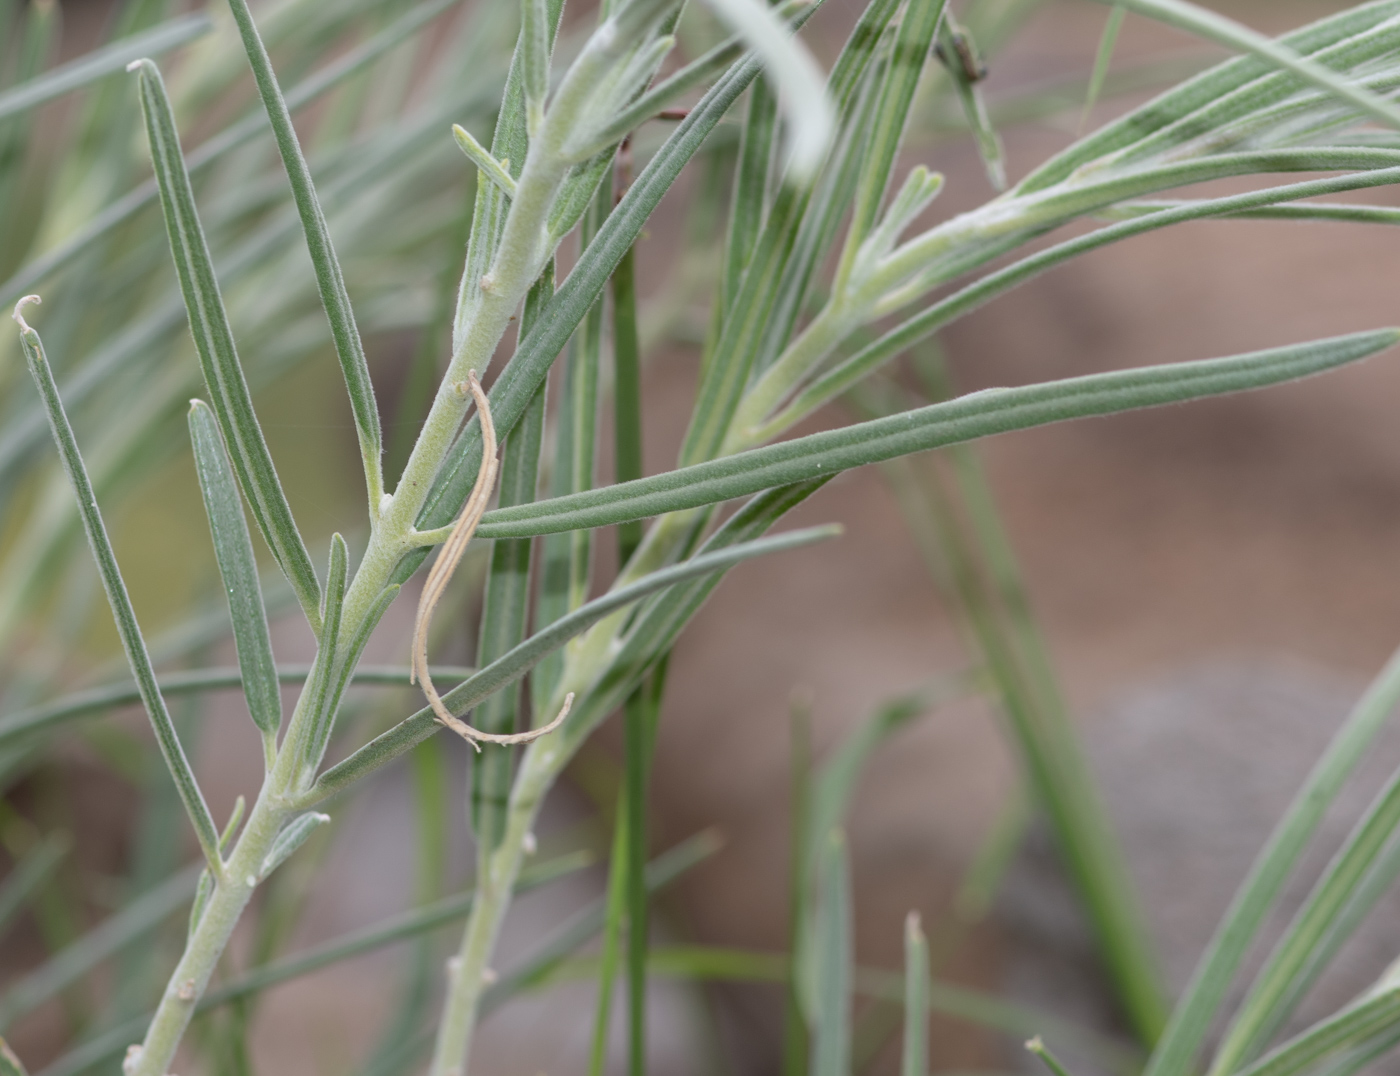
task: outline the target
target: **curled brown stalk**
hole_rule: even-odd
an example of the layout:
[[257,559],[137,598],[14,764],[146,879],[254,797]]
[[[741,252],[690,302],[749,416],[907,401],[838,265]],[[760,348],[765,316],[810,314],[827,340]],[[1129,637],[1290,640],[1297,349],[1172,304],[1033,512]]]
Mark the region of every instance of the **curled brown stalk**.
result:
[[479,751],[481,741],[499,744],[518,744],[530,742],[559,727],[568,715],[574,696],[569,693],[559,714],[552,722],[540,728],[513,734],[490,733],[474,728],[451,713],[442,701],[431,679],[427,654],[428,633],[435,608],[450,581],[489,502],[498,471],[497,441],[488,399],[474,371],[470,371],[464,388],[472,394],[480,419],[483,442],[483,455],[476,482],[462,511],[429,574],[421,594],[414,627],[410,681],[420,684],[437,720],[460,735]]

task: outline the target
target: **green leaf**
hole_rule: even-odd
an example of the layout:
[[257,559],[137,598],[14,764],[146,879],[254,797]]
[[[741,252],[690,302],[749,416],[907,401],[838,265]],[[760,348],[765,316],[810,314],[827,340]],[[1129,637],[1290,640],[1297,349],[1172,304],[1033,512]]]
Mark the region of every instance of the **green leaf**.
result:
[[23,299],[13,315],[20,327],[21,344],[31,374],[41,396],[65,472],[77,498],[80,517],[97,565],[124,649],[162,753],[211,869],[222,876],[216,828],[159,690],[155,673],[93,491],[92,485],[62,403],[39,336],[20,316]]
[[862,156],[853,214],[837,279],[843,279],[849,272],[849,262],[876,222],[888,188],[895,161],[902,143],[911,105],[937,30],[944,15],[947,0],[910,0],[896,34],[893,51],[880,86],[870,135]]
[[521,0],[522,18],[520,39],[522,48],[522,78],[528,131],[533,134],[542,123],[549,84],[550,51],[553,34],[545,0]]
[[1324,90],[1370,117],[1391,127],[1400,128],[1400,110],[1392,103],[1332,70],[1301,55],[1286,45],[1258,33],[1224,16],[1184,0],[1099,0],[1124,8],[1209,39],[1227,47],[1252,54]]
[[382,438],[372,382],[342,271],[330,238],[327,223],[274,70],[245,0],[228,0],[237,25],[289,179],[315,273],[318,290],[330,324],[333,341],[348,390],[366,477],[371,518],[376,518],[383,485],[381,460]]
[[308,811],[293,820],[278,834],[259,869],[258,880],[264,880],[305,842],[318,827],[330,821],[330,816],[323,813]]
[[852,916],[849,870],[845,840],[840,830],[826,834],[820,859],[821,872],[813,915],[813,943],[809,1001],[814,1040],[812,1050],[812,1076],[849,1076],[851,1061],[851,971],[853,963]]
[[1224,358],[1133,369],[1014,388],[989,389],[950,401],[721,458],[632,482],[486,514],[477,533],[483,537],[517,537],[612,524],[716,503],[762,490],[830,475],[846,469],[982,437],[1085,416],[1105,414],[1254,388],[1316,373],[1368,356],[1393,345],[1400,337],[1397,330],[1379,330]]
[[[1184,82],[1068,148],[1032,172],[1015,190],[1016,195],[1028,194],[1061,182],[1085,164],[1115,155],[1138,152],[1149,146],[1165,151],[1205,129],[1214,129],[1250,110],[1283,99],[1297,90],[1297,79],[1252,54],[1230,60]],[[1279,38],[1279,45],[1319,63],[1328,61],[1330,50],[1343,50],[1385,24],[1400,8],[1393,0],[1356,5]]]
[[[820,527],[717,549],[648,575],[635,583],[615,589],[549,625],[442,697],[445,705],[454,712],[464,712],[526,673],[538,661],[609,614],[662,589],[718,572],[749,558],[790,549],[834,536],[836,528]],[[308,805],[339,792],[365,774],[392,760],[441,728],[430,708],[424,708],[325,772],[303,798]]]
[[1190,1068],[1244,957],[1330,804],[1400,700],[1400,651],[1396,652],[1374,679],[1303,784],[1253,864],[1201,958],[1145,1071],[1145,1076],[1183,1076]]
[[1306,1030],[1251,1066],[1240,1070],[1240,1076],[1293,1076],[1340,1052],[1365,1044],[1368,1040],[1391,1031],[1400,1021],[1400,989],[1392,986],[1371,996],[1366,997]]
[[[854,386],[886,362],[943,327],[1019,285],[1064,262],[1107,245],[1177,223],[1247,213],[1256,209],[1263,213],[1281,212],[1288,207],[1270,208],[1274,203],[1390,184],[1400,181],[1400,167],[1284,185],[1216,199],[1161,203],[1160,209],[1052,246],[987,275],[917,313],[828,370],[795,397],[792,402],[751,435],[755,441],[769,440]],[[1304,213],[1323,207],[1293,207]]]
[[911,911],[906,921],[905,940],[905,1000],[903,1049],[900,1070],[901,1076],[928,1076],[928,1044],[927,991],[929,975],[927,942],[922,931],[918,914]]
[[320,632],[320,590],[306,548],[297,529],[257,421],[232,336],[181,153],[170,103],[158,70],[151,61],[139,61],[140,96],[169,240],[210,400],[242,488],[265,539],[296,594],[313,629]]
[[[309,780],[318,764],[329,737],[344,678],[337,675],[339,661],[343,655],[339,652],[340,636],[348,572],[348,547],[339,532],[332,535],[321,615],[322,629],[313,670],[305,689],[313,717],[303,745],[296,745],[302,756],[303,779]],[[362,646],[372,625],[366,617],[366,623],[359,625],[355,641]],[[375,609],[381,616],[386,603],[382,593]],[[387,588],[397,593],[397,587]]]
[[1272,953],[1237,1011],[1212,1062],[1210,1073],[1219,1076],[1243,1068],[1266,1044],[1269,1038],[1291,1014],[1292,1004],[1299,1000],[1293,987],[1344,911],[1400,824],[1400,774],[1396,774],[1377,797],[1332,860]]
[[188,418],[197,474],[232,620],[235,644],[242,673],[243,691],[251,717],[269,745],[270,759],[282,718],[280,689],[252,542],[243,513],[241,498],[213,415],[202,401],[191,402]]
[[[616,483],[643,478],[642,446],[641,349],[637,320],[635,247],[631,247],[620,261],[612,279],[613,351],[614,475]],[[618,528],[618,563],[625,567],[644,535],[640,524],[624,524]]]
[[0,119],[15,115],[108,75],[124,69],[134,60],[159,55],[206,34],[214,27],[209,16],[199,13],[170,19],[150,29],[118,40],[50,70],[34,78],[0,92]]

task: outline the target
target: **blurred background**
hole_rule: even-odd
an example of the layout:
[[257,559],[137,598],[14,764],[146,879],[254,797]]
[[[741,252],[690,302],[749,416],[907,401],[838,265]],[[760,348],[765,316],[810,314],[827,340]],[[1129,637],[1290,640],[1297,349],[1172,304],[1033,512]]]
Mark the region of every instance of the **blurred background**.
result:
[[[1302,385],[1004,436],[975,446],[1054,668],[1129,858],[1171,988],[1178,990],[1272,823],[1364,684],[1400,640],[1399,365],[1385,356]],[[793,729],[820,759],[882,706],[966,667],[974,655],[947,560],[900,486],[958,463],[923,460],[903,473],[870,468],[841,477],[800,510],[801,522],[842,521],[842,540],[736,569],[682,638],[672,662],[652,784],[656,851],[713,828],[723,847],[657,897],[657,939],[779,953],[787,948]],[[157,212],[149,201],[48,273],[24,275],[150,178],[132,80],[119,73],[0,122],[0,298],[41,291],[40,326],[92,465],[136,607],[167,668],[233,662],[182,418],[198,380]],[[1013,1004],[997,1018],[934,1020],[935,1071],[1023,1069],[1018,1004],[1092,1030],[1064,1047],[1085,1072],[1131,1068],[1132,1051],[1049,838],[1025,813],[1017,763],[993,707],[963,698],[913,716],[872,753],[849,815],[860,964],[898,969],[904,913],[918,908],[942,957],[940,978]],[[392,461],[414,429],[447,343],[441,327],[459,267],[474,176],[447,133],[457,121],[485,139],[514,31],[513,4],[443,3],[404,41],[405,0],[285,0],[256,8],[287,89],[377,41],[384,49],[297,113],[367,337]],[[944,332],[937,348],[957,392],[1137,365],[1209,357],[1394,323],[1400,247],[1381,227],[1232,221],[1169,228],[1058,268]],[[0,760],[0,878],[35,875],[0,935],[0,1027],[34,1071],[148,1006],[179,950],[185,889],[73,975],[34,981],[68,945],[192,861],[192,844],[141,715],[128,707],[5,745]],[[271,448],[308,541],[364,531],[353,426],[280,174],[226,10],[157,58],[172,88],[190,159],[246,114],[256,134],[196,171],[202,211]],[[234,947],[239,968],[338,938],[461,887],[473,858],[464,821],[465,745],[440,736],[411,760],[375,777],[267,891]],[[0,331],[0,698],[4,715],[121,675],[116,636],[67,501],[13,334]],[[1106,9],[1086,0],[1019,1],[1006,41],[990,41],[985,95],[1013,181],[1077,135],[1224,55],[1190,37],[1129,16],[1100,102],[1081,114]],[[401,999],[435,987],[453,928],[300,977],[198,1022],[188,1071],[362,1073],[392,1054]],[[695,174],[686,174],[638,247],[645,346],[646,469],[671,466],[691,402],[715,250]],[[653,1073],[778,1072],[783,1032],[781,986],[656,978],[653,989]],[[149,0],[0,1],[0,91],[29,74],[197,10]],[[476,1054],[480,1073],[585,1072],[596,988],[580,971],[515,999],[485,1021]],[[183,699],[177,709],[217,818],[261,779],[258,743],[234,695]],[[606,854],[621,735],[606,727],[548,806],[541,846]],[[962,117],[929,91],[917,111],[905,155],[947,175],[936,218],[982,203],[994,193]],[[500,961],[508,970],[605,889],[605,868],[597,865],[524,897],[512,912]],[[1327,1012],[1373,979],[1400,949],[1400,903],[1388,904],[1349,949],[1303,1014]],[[1348,5],[1298,0],[1211,4],[1272,34]],[[408,689],[362,689],[346,744],[418,707]],[[1327,825],[1337,839],[1400,757],[1392,735]],[[470,665],[478,606],[463,584],[436,660]],[[828,67],[862,5],[829,0],[806,36]],[[404,662],[415,595],[404,595],[374,637],[370,661]],[[858,1025],[870,1071],[892,1071],[889,1013],[872,1001]],[[279,662],[308,661],[312,642],[285,596],[274,636]],[[701,9],[687,13],[681,49],[693,57],[721,33]],[[734,130],[689,171],[727,167]],[[812,429],[861,416],[856,399],[820,415]],[[601,542],[594,587],[610,579],[610,544]],[[638,137],[642,160],[665,130]]]

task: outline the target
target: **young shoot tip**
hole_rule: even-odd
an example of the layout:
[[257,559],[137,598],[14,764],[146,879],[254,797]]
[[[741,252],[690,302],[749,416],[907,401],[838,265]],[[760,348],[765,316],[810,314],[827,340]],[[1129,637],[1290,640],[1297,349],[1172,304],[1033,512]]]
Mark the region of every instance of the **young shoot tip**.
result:
[[22,314],[23,307],[30,304],[40,305],[42,301],[40,296],[35,293],[21,297],[13,308],[12,318],[19,326],[22,333],[27,333],[32,331]]

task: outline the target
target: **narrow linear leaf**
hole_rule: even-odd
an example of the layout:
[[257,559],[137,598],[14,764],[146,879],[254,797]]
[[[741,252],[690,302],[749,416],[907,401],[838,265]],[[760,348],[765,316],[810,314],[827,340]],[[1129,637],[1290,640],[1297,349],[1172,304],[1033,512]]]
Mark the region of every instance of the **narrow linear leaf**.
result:
[[1383,97],[1369,91],[1342,75],[1302,56],[1286,45],[1258,33],[1224,16],[1184,0],[1099,0],[1146,16],[1209,39],[1227,47],[1252,54],[1309,82],[1356,107],[1365,114],[1391,127],[1400,128],[1400,109]]
[[250,715],[266,740],[273,745],[282,720],[280,686],[271,646],[270,633],[252,545],[235,479],[214,417],[206,403],[192,400],[188,418],[197,474],[233,624],[234,641],[242,675],[243,689]]
[[330,821],[331,816],[313,811],[304,813],[292,821],[279,833],[260,868],[258,877],[259,881],[265,879],[300,847],[318,827]]
[[381,456],[382,437],[372,381],[339,261],[336,256],[323,211],[272,64],[245,0],[228,0],[241,37],[289,179],[315,273],[318,290],[330,324],[334,344],[348,390],[365,470],[371,517],[377,515],[383,488]]
[[320,591],[313,567],[288,505],[254,412],[196,208],[193,193],[180,149],[173,113],[158,69],[148,60],[138,61],[140,98],[171,249],[210,400],[242,488],[266,541],[292,586],[313,629],[320,631]]
[[1256,859],[1201,958],[1147,1066],[1143,1076],[1182,1076],[1192,1068],[1198,1051],[1248,950],[1321,820],[1343,784],[1400,701],[1400,651],[1396,652],[1368,687],[1303,784]]
[[1297,1000],[1293,986],[1346,907],[1400,823],[1400,774],[1396,774],[1377,797],[1332,860],[1270,956],[1235,1015],[1211,1064],[1211,1076],[1233,1073],[1258,1055],[1267,1040],[1290,1015],[1290,1002]]
[[1400,1020],[1400,989],[1392,987],[1376,995],[1361,1000],[1309,1028],[1256,1063],[1240,1071],[1240,1076],[1293,1076],[1338,1053],[1360,1045],[1393,1029]]
[[849,468],[987,436],[1080,417],[1105,414],[1254,388],[1316,373],[1374,354],[1400,341],[1400,330],[1385,329],[1224,358],[1140,368],[1015,388],[989,389],[942,403],[721,458],[633,482],[487,513],[476,533],[482,537],[517,537],[612,524],[716,503],[762,490],[830,475]]
[[200,845],[213,872],[223,875],[216,828],[159,690],[158,683],[85,466],[39,337],[24,321],[16,307],[15,315],[28,367],[43,400],[49,424],[66,473],[76,496],[85,533],[94,556],[124,649],[167,766],[173,778]]

